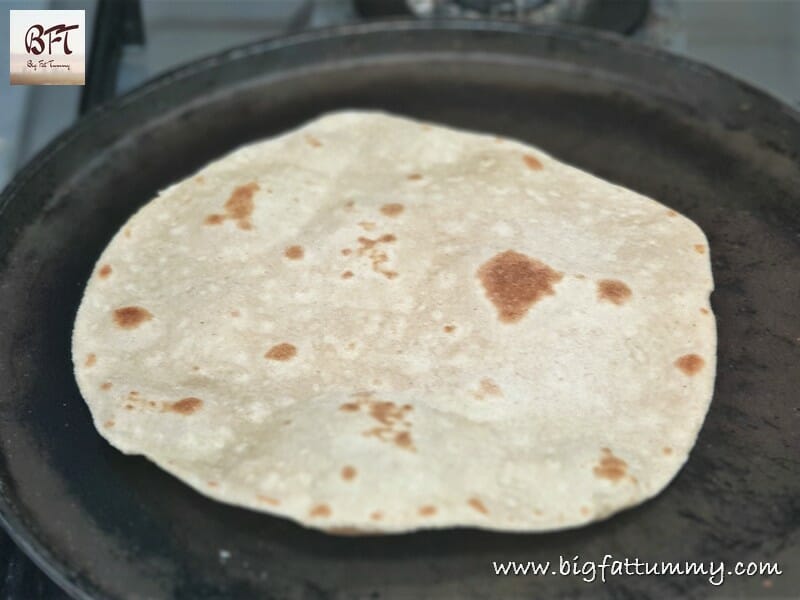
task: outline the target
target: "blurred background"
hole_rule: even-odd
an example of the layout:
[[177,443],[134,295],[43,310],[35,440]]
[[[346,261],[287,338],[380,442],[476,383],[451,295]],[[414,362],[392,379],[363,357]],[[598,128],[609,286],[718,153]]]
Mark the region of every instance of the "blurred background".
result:
[[[92,96],[83,100],[85,110],[115,93],[121,93],[172,67],[234,45],[291,32],[382,17],[430,18],[434,16],[493,17],[529,22],[570,23],[612,31],[710,64],[764,89],[795,107],[800,107],[800,0],[16,0],[0,0],[6,20],[9,9],[86,9],[87,49],[94,44],[97,51],[88,59],[87,74]],[[0,84],[0,187],[44,145],[80,115],[82,87],[10,86],[7,80]],[[7,23],[0,27],[3,37],[9,32]],[[8,43],[1,44],[3,54],[8,52]]]
[[[6,78],[0,85],[0,188],[41,148],[92,107],[178,65],[238,44],[304,30],[386,17],[429,19],[434,17],[501,18],[530,23],[566,23],[605,30],[712,65],[769,92],[796,108],[800,108],[800,0],[15,0],[0,0],[0,6],[7,22],[1,25],[3,61],[8,64],[8,9],[82,9],[86,11],[87,37],[87,86],[11,86]],[[4,534],[0,533],[0,599],[65,598]]]

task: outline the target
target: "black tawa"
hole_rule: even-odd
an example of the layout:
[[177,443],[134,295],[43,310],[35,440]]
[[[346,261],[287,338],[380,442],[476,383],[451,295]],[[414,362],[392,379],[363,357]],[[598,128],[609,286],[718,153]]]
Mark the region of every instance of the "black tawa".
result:
[[[527,28],[512,24],[455,21],[438,23],[380,23],[307,33],[242,47],[179,69],[95,110],[39,153],[0,196],[0,511],[6,531],[60,585],[76,598],[539,598],[789,597],[800,589],[800,315],[800,117],[788,107],[762,93],[704,66],[610,36],[563,28]],[[708,235],[716,287],[711,301],[719,329],[719,360],[714,401],[689,461],[665,492],[638,507],[588,527],[540,535],[516,535],[464,529],[364,538],[339,538],[308,530],[287,521],[209,501],[142,458],[122,456],[97,434],[74,382],[70,357],[71,328],[83,287],[101,250],[127,218],[158,191],[240,144],[282,132],[327,111],[350,107],[382,109],[450,125],[514,137],[539,146],[564,161],[659,200],[694,219]],[[494,576],[492,560],[558,561],[559,556],[600,561],[605,554],[654,561],[779,561],[783,576],[726,578],[724,586],[713,587],[706,577],[610,577],[606,583],[584,583],[580,577]],[[469,197],[464,202],[489,202],[489,198]]]

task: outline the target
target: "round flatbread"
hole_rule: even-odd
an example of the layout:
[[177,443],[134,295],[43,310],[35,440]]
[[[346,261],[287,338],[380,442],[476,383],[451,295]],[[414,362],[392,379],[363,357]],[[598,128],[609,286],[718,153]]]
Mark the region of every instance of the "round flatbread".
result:
[[693,222],[655,201],[561,163],[536,148],[511,140],[465,132],[375,112],[343,112],[324,116],[293,132],[236,150],[166,190],[136,213],[110,242],[89,281],[74,326],[73,355],[77,380],[101,435],[124,453],[142,454],[207,496],[338,533],[394,532],[461,525],[512,531],[543,531],[591,522],[643,501],[663,489],[686,460],[710,403],[715,371],[716,333],[708,299],[713,286],[706,236]]

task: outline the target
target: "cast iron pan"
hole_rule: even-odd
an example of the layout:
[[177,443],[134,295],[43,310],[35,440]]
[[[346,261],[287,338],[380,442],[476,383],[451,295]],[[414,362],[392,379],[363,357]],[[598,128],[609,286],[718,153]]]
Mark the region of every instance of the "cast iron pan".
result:
[[[509,598],[600,596],[619,598],[789,595],[798,589],[800,522],[800,368],[800,118],[789,107],[708,68],[615,38],[584,31],[474,22],[421,23],[395,22],[313,32],[239,48],[177,70],[91,113],[34,159],[3,192],[0,223],[0,412],[2,520],[13,537],[58,583],[76,597],[196,598]],[[123,222],[160,189],[243,143],[280,133],[326,111],[347,107],[379,108],[452,125],[515,137],[538,145],[564,161],[658,199],[693,218],[709,236],[716,287],[712,302],[719,329],[719,364],[713,405],[688,463],[664,493],[641,506],[586,528],[541,535],[509,535],[466,529],[358,539],[326,536],[286,521],[209,501],[141,458],[122,456],[97,435],[73,379],[69,350],[71,328],[82,290],[97,256]],[[728,578],[723,587],[712,587],[705,577],[611,577],[607,583],[586,584],[578,577],[495,577],[491,562],[503,560],[558,560],[559,555],[599,560],[607,553],[630,559],[720,561],[778,560],[783,577]]]

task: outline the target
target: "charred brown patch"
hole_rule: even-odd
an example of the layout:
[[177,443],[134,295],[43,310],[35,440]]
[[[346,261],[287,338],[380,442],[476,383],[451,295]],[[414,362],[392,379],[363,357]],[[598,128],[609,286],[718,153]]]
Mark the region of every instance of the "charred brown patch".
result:
[[627,472],[627,463],[614,455],[609,448],[603,448],[601,457],[599,462],[593,469],[595,476],[599,478],[608,479],[609,481],[616,482],[623,478]]
[[100,385],[100,389],[106,391],[112,388],[112,383],[110,382],[105,382]]
[[203,402],[201,399],[194,397],[187,397],[174,402],[164,404],[164,410],[187,416],[193,414],[202,407]]
[[104,427],[109,428],[113,428],[115,424],[115,421],[113,420],[108,420],[103,423]]
[[495,305],[501,322],[513,323],[522,319],[533,304],[546,295],[555,295],[554,285],[563,279],[563,274],[543,263],[518,252],[508,250],[492,257],[478,269],[477,275],[484,287],[488,299]]
[[662,453],[667,456],[672,454],[673,453],[673,449],[670,447],[665,447],[662,449]]
[[380,212],[384,215],[390,217],[396,217],[404,211],[404,205],[399,203],[387,203],[380,208]]
[[414,448],[412,437],[409,431],[403,431],[396,434],[394,438],[394,444],[399,447],[403,449],[413,450]]
[[341,274],[341,278],[344,279],[349,279],[353,277],[354,275],[352,271],[348,270],[346,270]]
[[263,503],[267,504],[271,506],[277,506],[281,503],[279,500],[272,497],[260,494],[256,495],[257,500]]
[[341,254],[344,256],[347,256],[351,254],[352,252],[353,251],[349,248],[345,248],[341,250]]
[[488,396],[499,397],[503,395],[501,388],[491,379],[487,377],[482,379],[480,382],[478,391],[473,393],[477,398],[482,399],[486,398]]
[[691,354],[687,354],[680,357],[674,363],[676,367],[682,371],[685,375],[692,376],[698,373],[705,365],[705,360],[699,355],[693,353]]
[[437,509],[434,505],[424,505],[418,509],[418,514],[421,516],[431,516],[437,513]]
[[208,481],[207,484],[210,487],[218,487],[218,482],[214,481]]
[[294,345],[287,343],[281,343],[274,346],[267,351],[264,356],[266,359],[278,361],[287,361],[295,357],[297,353],[297,349]]
[[582,506],[580,509],[580,514],[583,516],[588,516],[590,513],[591,512],[589,508],[585,506]]
[[101,279],[105,279],[109,277],[111,275],[112,271],[112,267],[108,264],[104,264],[98,271],[98,275]]
[[95,363],[96,365],[96,355],[93,353],[89,353],[86,357],[84,364],[87,367],[92,367]]
[[320,504],[313,507],[310,511],[309,516],[314,517],[324,518],[330,516],[332,512],[330,508],[327,504]]
[[417,173],[412,173],[408,175],[407,175],[406,179],[410,181],[418,181],[422,179],[423,177],[421,174]]
[[671,217],[675,217],[679,214],[675,211],[670,209],[666,211],[667,216]]
[[127,306],[113,310],[113,319],[117,326],[123,329],[133,329],[138,327],[145,322],[150,320],[154,317],[150,312],[143,308],[138,306]]
[[706,249],[704,245],[700,244],[695,244],[694,247],[695,252],[699,254],[705,254]]
[[621,305],[628,301],[632,295],[631,289],[623,282],[619,280],[609,279],[604,279],[597,282],[597,295],[599,300],[609,302],[617,305]]
[[443,331],[446,333],[451,333],[455,331],[456,327],[453,325],[446,325],[443,327]]
[[379,511],[374,511],[374,512],[370,514],[370,519],[373,520],[377,521],[382,520],[383,516],[383,513]]
[[309,134],[305,136],[305,138],[306,142],[311,146],[317,148],[321,147],[323,145],[321,141],[315,137]]
[[239,310],[237,309],[233,309],[235,310],[231,310],[229,314],[230,314],[231,317],[238,318],[241,314]]
[[372,239],[360,236],[357,240],[360,246],[357,251],[358,256],[365,256],[371,261],[373,271],[380,273],[389,279],[394,279],[397,275],[397,271],[387,270],[384,266],[388,261],[388,255],[377,247],[378,244],[387,244],[395,242],[397,239],[394,234],[389,233],[383,235],[376,239]]
[[304,250],[302,246],[297,245],[293,245],[288,247],[284,251],[284,256],[291,260],[301,260],[304,256]]
[[470,507],[479,512],[485,515],[489,513],[489,512],[485,505],[478,498],[472,497],[467,502]]
[[366,231],[371,231],[376,228],[376,224],[374,222],[366,221],[361,221],[357,224]]
[[702,307],[698,310],[700,310],[701,314],[708,315],[706,314],[710,314],[709,313],[708,309]]
[[355,468],[349,465],[346,466],[341,469],[341,476],[343,480],[349,481],[353,480],[356,476],[357,472]]
[[247,230],[252,229],[252,224],[250,218],[254,210],[254,202],[253,198],[256,192],[260,189],[258,183],[253,182],[236,187],[224,205],[225,214],[212,214],[206,216],[204,223],[208,225],[218,225],[227,219],[234,220],[240,229]]
[[345,403],[340,405],[339,409],[344,412],[358,412],[360,408],[359,404],[355,403]]
[[543,165],[539,159],[534,156],[530,154],[523,155],[523,160],[525,164],[529,169],[538,171],[543,169]]

